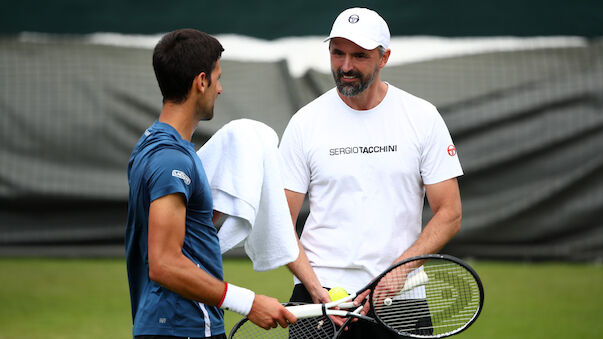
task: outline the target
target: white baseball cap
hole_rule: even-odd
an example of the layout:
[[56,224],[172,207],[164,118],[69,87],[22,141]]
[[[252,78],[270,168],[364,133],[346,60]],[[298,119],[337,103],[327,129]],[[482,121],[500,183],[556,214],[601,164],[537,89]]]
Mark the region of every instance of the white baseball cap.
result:
[[344,10],[334,21],[329,37],[325,41],[338,37],[348,39],[364,49],[371,50],[381,46],[385,48],[389,48],[390,38],[390,32],[387,24],[383,18],[374,11],[366,8],[352,8]]

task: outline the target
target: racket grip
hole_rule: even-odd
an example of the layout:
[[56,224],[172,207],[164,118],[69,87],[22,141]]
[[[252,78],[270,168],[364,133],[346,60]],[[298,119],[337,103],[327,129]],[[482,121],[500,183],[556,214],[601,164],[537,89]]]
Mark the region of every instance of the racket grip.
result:
[[301,305],[291,306],[285,307],[298,318],[307,318],[319,316],[323,314],[323,304],[307,304],[305,305]]
[[347,309],[356,307],[357,306],[353,304],[355,303],[351,301],[352,302],[346,302],[339,305],[337,306],[341,309]]

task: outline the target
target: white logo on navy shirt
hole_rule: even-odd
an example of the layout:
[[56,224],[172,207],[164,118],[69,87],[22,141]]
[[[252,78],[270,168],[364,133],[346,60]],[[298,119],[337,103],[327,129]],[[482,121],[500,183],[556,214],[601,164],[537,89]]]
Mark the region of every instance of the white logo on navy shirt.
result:
[[191,179],[183,172],[179,170],[173,170],[172,172],[172,176],[182,179],[186,185],[190,185],[191,181]]

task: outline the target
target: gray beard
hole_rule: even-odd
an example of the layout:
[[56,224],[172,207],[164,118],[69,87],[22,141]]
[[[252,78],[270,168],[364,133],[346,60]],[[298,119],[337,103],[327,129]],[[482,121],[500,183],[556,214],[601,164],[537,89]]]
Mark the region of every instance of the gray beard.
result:
[[[356,96],[361,93],[369,87],[374,81],[379,70],[377,66],[374,72],[367,77],[366,78],[362,77],[362,74],[356,71],[352,71],[344,73],[340,69],[336,71],[332,71],[336,86],[338,90],[343,96],[348,97],[352,97]],[[358,77],[359,81],[357,84],[346,84],[341,81],[341,78],[345,75],[352,75]]]

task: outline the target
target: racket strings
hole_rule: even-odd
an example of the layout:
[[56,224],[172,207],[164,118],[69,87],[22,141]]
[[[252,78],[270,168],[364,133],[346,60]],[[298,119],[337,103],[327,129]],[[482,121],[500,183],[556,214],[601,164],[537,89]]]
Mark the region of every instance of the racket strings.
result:
[[[473,275],[464,267],[445,260],[433,259],[423,262],[423,267],[413,271],[409,266],[398,266],[386,275],[374,290],[372,303],[375,315],[388,326],[394,328],[400,333],[421,334],[425,333],[434,335],[454,332],[464,327],[471,319],[477,315],[481,305],[480,289]],[[407,282],[417,281],[412,277],[423,271],[427,277],[406,291]]]
[[286,329],[279,327],[267,330],[260,327],[247,320],[240,324],[230,336],[231,339],[245,339],[249,338],[272,339],[331,339],[335,334],[335,329],[334,325],[330,319],[324,316],[319,317],[300,319],[294,324],[289,325]]

